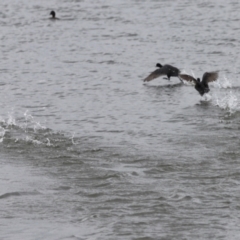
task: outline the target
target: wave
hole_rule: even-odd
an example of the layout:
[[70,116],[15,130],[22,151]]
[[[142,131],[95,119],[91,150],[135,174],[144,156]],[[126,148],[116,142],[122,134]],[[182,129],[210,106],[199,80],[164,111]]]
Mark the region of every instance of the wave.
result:
[[0,151],[7,154],[9,157],[20,158],[35,160],[42,159],[44,163],[49,164],[54,162],[48,160],[56,160],[65,164],[82,164],[86,159],[91,160],[99,159],[108,154],[113,155],[116,151],[108,150],[107,147],[98,136],[75,136],[75,134],[70,134],[66,132],[59,132],[46,127],[39,122],[28,112],[23,113],[22,117],[16,118],[11,111],[6,119],[0,118]]
[[75,138],[74,135],[68,137],[67,133],[57,132],[44,126],[35,119],[29,112],[25,112],[21,118],[15,118],[13,113],[9,113],[7,119],[0,118],[0,148],[2,152],[7,151],[8,156],[21,156],[29,157],[32,159],[42,158],[46,159],[59,159],[59,156],[64,156],[65,159],[70,159],[77,158],[82,151],[91,148],[87,145],[87,141],[83,142],[82,138]]
[[41,194],[37,191],[32,191],[34,192],[10,192],[0,195],[0,199],[5,199],[11,197],[28,196],[33,195],[37,195]]

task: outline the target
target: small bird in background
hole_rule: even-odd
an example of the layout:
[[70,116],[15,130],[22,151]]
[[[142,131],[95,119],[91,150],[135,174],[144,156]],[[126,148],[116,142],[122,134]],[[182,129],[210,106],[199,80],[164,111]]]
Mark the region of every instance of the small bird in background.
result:
[[205,72],[202,77],[202,81],[200,81],[200,78],[195,79],[195,78],[189,75],[185,74],[181,74],[180,78],[181,77],[184,80],[192,82],[194,82],[195,86],[195,88],[199,93],[202,96],[210,91],[208,84],[209,83],[217,80],[219,75],[217,70],[213,72]]
[[60,19],[56,17],[56,15],[55,11],[52,10],[50,13],[50,15],[51,15],[53,16],[49,19],[59,20]]
[[[183,77],[181,77],[181,71],[177,68],[168,64],[162,66],[160,63],[158,63],[155,66],[159,68],[157,69],[150,74],[149,76],[144,79],[144,82],[148,82],[152,80],[161,76],[167,76],[167,78],[163,78],[170,80],[171,77],[178,77],[181,82],[184,82],[181,80],[185,78]],[[187,76],[185,73],[184,76],[186,75]]]

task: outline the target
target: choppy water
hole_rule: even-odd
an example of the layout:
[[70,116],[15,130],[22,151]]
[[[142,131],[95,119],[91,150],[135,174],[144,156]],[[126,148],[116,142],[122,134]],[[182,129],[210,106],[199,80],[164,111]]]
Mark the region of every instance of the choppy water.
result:
[[[240,26],[240,2],[231,0],[227,1],[174,1],[100,0],[96,1],[60,0],[39,1],[15,0],[2,0],[0,4],[0,29],[1,33],[0,84],[1,93],[0,110],[0,239],[130,239],[134,240],[181,239],[239,239],[240,211],[240,150],[239,146],[240,110],[239,78]],[[156,62],[171,64],[199,78],[206,71],[220,70],[219,81],[211,85],[209,94],[201,98],[191,84],[181,84],[178,79],[172,78],[170,82],[160,78],[144,85],[142,81],[154,68]],[[59,21],[48,20],[51,9],[56,11]]]

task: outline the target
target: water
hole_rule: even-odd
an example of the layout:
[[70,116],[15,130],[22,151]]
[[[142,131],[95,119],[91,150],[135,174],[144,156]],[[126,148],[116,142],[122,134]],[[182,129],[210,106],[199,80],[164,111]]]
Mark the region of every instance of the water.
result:
[[[177,239],[239,239],[240,230],[239,205],[240,194],[239,179],[240,160],[239,139],[240,101],[239,88],[239,17],[240,3],[236,1],[127,1],[101,1],[53,0],[40,2],[21,0],[2,0],[0,6],[1,53],[0,64],[0,87],[1,91],[0,112],[0,199],[1,206],[0,229],[0,239],[130,239],[134,240]],[[144,85],[142,81],[154,68],[157,62],[176,66],[185,72],[200,78],[205,71],[220,70],[219,81],[210,85],[210,93],[201,98],[191,84],[181,84],[178,79],[172,78],[170,82],[160,78]],[[48,20],[51,9],[56,11],[59,21]]]

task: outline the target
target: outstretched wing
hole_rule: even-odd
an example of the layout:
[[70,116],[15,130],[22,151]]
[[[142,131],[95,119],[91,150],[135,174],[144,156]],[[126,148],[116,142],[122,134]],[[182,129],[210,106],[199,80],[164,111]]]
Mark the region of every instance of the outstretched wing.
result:
[[191,75],[185,74],[179,74],[179,78],[186,81],[193,82],[196,84],[197,80],[193,77]]
[[217,80],[219,75],[218,72],[219,71],[214,71],[216,72],[205,72],[203,75],[202,80],[203,84],[215,81]]
[[144,79],[144,82],[148,81],[146,82],[148,82],[152,80],[161,76],[166,75],[166,74],[163,70],[165,69],[161,68],[159,69],[157,69],[150,74],[149,76]]

